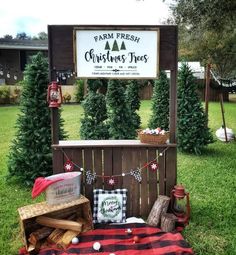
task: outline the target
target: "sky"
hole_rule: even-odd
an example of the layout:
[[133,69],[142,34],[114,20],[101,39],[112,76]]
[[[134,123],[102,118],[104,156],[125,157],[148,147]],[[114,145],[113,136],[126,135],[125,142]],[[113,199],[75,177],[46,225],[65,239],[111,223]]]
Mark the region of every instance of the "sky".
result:
[[0,31],[0,38],[7,34],[11,35],[15,37],[17,33],[26,32],[27,35],[34,36],[41,32],[47,32],[47,25],[68,25],[66,24],[83,25],[87,24],[106,25],[156,25],[160,24],[170,16],[170,11],[168,5],[169,0],[164,2],[161,0],[64,0],[66,1],[58,0],[7,0],[1,1],[0,8],[0,22],[1,26]]

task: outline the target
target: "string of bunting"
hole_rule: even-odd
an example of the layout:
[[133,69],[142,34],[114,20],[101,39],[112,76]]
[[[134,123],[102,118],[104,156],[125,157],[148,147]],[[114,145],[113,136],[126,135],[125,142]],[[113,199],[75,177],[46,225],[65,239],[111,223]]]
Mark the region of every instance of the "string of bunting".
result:
[[143,165],[142,167],[137,167],[136,169],[132,169],[128,171],[125,171],[120,174],[110,176],[104,175],[97,175],[95,171],[94,172],[90,170],[85,170],[80,166],[73,162],[68,156],[62,148],[61,150],[63,154],[66,159],[66,161],[64,165],[64,170],[67,172],[73,171],[75,166],[79,171],[85,172],[85,174],[86,184],[90,184],[89,185],[93,184],[96,180],[96,178],[102,178],[105,180],[108,185],[113,186],[118,183],[118,177],[124,177],[128,175],[130,175],[134,177],[136,181],[141,182],[142,180],[142,170],[146,168],[148,168],[152,171],[156,171],[159,169],[158,158],[159,156],[163,156],[164,152],[170,147],[166,147],[161,153],[159,153],[157,157]]
[[12,74],[12,71],[6,70],[4,70],[1,66],[0,64],[0,75],[1,77],[5,75],[5,78],[10,79],[12,76],[13,75],[14,81],[15,80],[19,79],[18,78],[17,74],[18,72],[17,71],[13,71],[13,74]]

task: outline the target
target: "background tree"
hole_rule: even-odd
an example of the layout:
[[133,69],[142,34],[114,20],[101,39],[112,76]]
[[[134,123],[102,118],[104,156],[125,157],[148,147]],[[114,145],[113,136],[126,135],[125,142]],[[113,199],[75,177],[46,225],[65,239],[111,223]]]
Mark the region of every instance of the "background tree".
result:
[[[20,114],[18,117],[16,124],[16,135],[12,142],[10,149],[8,164],[9,175],[14,176],[22,182],[28,185],[33,184],[36,177],[41,176],[46,176],[52,174],[51,134],[51,127],[50,110],[46,101],[46,97],[48,82],[48,65],[47,60],[43,57],[42,53],[38,53],[36,56],[32,57],[32,63],[26,66],[25,74],[25,80],[22,89],[20,105]],[[60,138],[64,138],[63,128],[60,126]]]
[[46,32],[39,32],[38,35],[33,37],[32,39],[35,40],[47,40],[48,38],[48,36]]
[[8,34],[7,34],[3,36],[4,39],[11,40],[13,39],[13,36]]
[[31,39],[30,35],[29,37],[25,32],[19,32],[21,33],[17,33],[16,38],[17,39],[22,40]]
[[200,154],[206,145],[213,142],[213,137],[207,125],[207,118],[200,100],[196,92],[196,86],[195,79],[192,72],[190,68],[186,63],[182,63],[178,76],[178,111],[177,130],[178,148],[182,151],[193,153]]
[[125,96],[125,90],[120,81],[118,80],[109,80],[106,98],[107,106],[108,117],[109,129],[110,137],[113,139],[134,139],[136,136],[136,131],[134,125],[133,126],[132,115],[130,109],[126,101]]
[[106,104],[104,95],[98,92],[99,88],[102,86],[102,82],[99,80],[88,80],[88,94],[87,94],[83,103],[84,113],[84,118],[81,119],[81,122],[80,135],[82,139],[92,139],[96,140],[103,139],[108,139],[109,137],[108,127],[106,122],[107,118]]
[[175,20],[180,29],[180,53],[182,58],[191,56],[191,59],[199,60],[205,64],[212,64],[214,69],[221,78],[227,78],[236,74],[236,47],[235,43],[236,39],[236,29],[235,31],[236,23],[236,2],[233,0],[227,0],[223,2],[219,0],[211,1],[212,0],[198,1],[177,0],[176,5],[172,6]]
[[139,129],[140,127],[141,120],[139,115],[137,111],[139,110],[140,106],[140,102],[139,87],[140,87],[138,82],[136,81],[138,80],[129,80],[126,89],[125,94],[126,98],[126,102],[127,102],[129,107],[131,111],[131,115],[133,123],[135,129]]
[[152,98],[151,115],[148,126],[153,129],[159,127],[166,130],[169,130],[169,81],[165,72],[161,70],[159,78],[154,81],[153,95]]

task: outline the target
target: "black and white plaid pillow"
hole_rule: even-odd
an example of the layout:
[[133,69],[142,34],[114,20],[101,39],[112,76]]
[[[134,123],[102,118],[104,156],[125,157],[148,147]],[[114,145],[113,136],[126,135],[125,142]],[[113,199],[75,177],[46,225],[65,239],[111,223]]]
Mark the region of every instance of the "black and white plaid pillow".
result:
[[120,223],[121,222],[125,222],[126,220],[126,211],[127,193],[127,189],[106,190],[98,189],[94,189],[94,201],[93,218],[93,222],[96,223],[116,222]]

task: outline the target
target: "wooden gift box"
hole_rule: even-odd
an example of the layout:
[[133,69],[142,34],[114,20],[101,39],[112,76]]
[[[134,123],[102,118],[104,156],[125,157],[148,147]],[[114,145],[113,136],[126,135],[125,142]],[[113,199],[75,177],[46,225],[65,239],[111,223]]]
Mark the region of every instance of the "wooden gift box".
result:
[[36,217],[41,216],[45,216],[60,219],[64,219],[72,214],[76,214],[77,217],[82,217],[86,222],[86,231],[93,228],[92,216],[90,202],[86,197],[80,195],[80,198],[70,202],[53,205],[50,205],[45,202],[38,203],[25,206],[17,209],[19,213],[20,219],[20,223],[23,241],[26,248],[28,252],[32,251],[35,247],[31,247],[28,241],[29,235],[33,232],[43,227],[36,222]]

